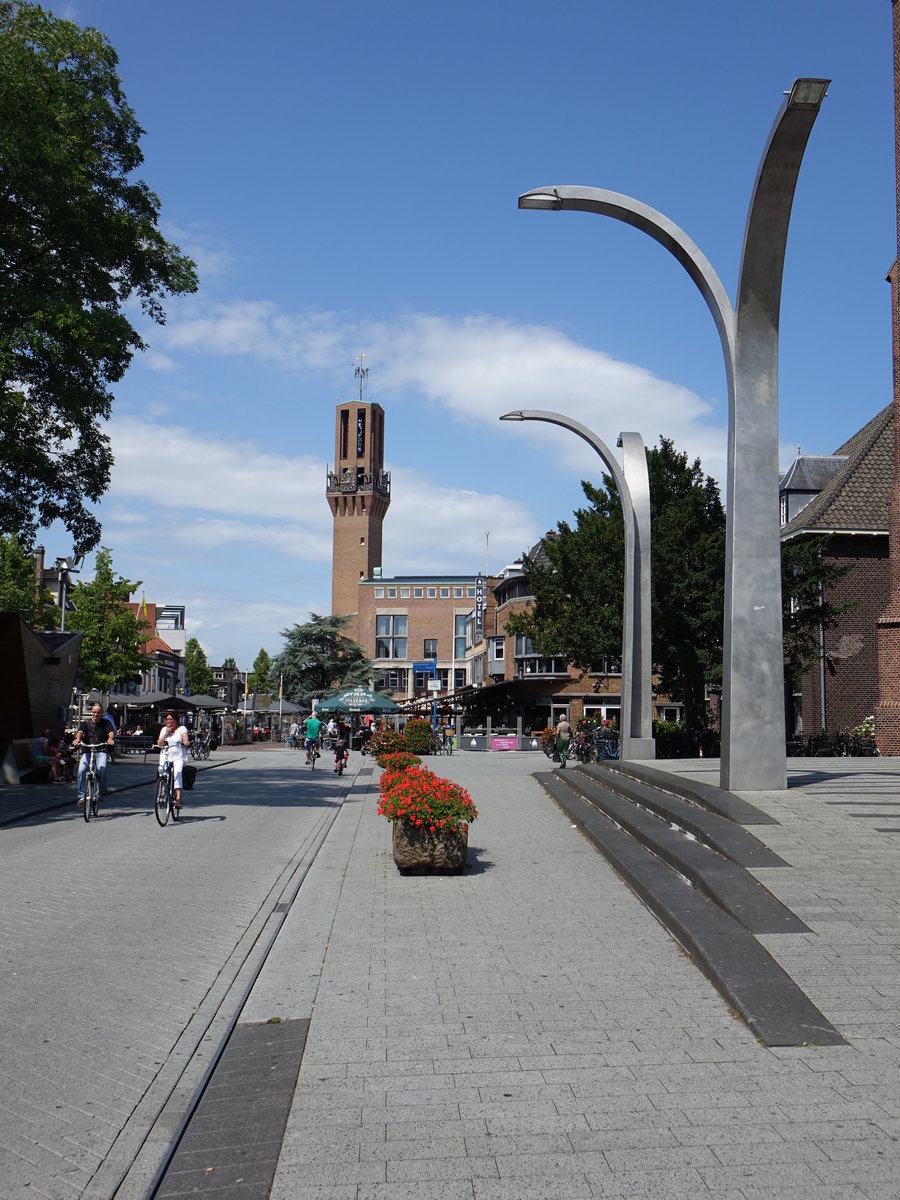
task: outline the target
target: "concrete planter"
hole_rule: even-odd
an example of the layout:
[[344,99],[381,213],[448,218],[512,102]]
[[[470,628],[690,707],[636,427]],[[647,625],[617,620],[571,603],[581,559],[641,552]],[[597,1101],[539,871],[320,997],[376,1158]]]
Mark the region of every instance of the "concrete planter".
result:
[[415,826],[402,821],[394,821],[392,848],[394,862],[401,872],[441,873],[462,873],[465,866],[468,841],[468,826],[463,825],[455,832],[441,830],[435,833],[422,826]]

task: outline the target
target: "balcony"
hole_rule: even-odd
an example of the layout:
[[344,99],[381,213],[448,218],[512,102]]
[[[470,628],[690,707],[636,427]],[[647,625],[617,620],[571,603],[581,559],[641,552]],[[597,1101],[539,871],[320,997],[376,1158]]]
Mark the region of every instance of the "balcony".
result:
[[360,469],[348,467],[336,472],[329,470],[327,474],[327,494],[344,494],[363,493],[376,494],[390,500],[390,472],[367,473]]

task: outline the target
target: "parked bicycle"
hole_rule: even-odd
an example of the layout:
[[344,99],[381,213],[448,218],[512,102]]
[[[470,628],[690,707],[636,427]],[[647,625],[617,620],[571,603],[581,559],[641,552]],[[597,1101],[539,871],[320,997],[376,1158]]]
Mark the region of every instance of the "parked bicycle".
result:
[[190,752],[192,757],[196,760],[204,760],[209,758],[212,738],[210,730],[205,730],[201,732],[194,731],[190,736]]
[[619,738],[617,734],[610,734],[598,734],[595,738],[594,748],[597,760],[601,761],[605,759],[610,760],[614,760],[619,758]]
[[180,804],[176,803],[175,794],[174,765],[170,759],[168,743],[163,748],[163,760],[158,769],[158,773],[155,797],[155,815],[160,826],[165,826],[171,814],[173,820],[177,821],[180,816]]
[[90,818],[98,815],[101,792],[99,769],[96,762],[97,745],[92,744],[84,747],[84,753],[89,756],[84,779],[84,792],[83,815],[85,822],[89,822]]

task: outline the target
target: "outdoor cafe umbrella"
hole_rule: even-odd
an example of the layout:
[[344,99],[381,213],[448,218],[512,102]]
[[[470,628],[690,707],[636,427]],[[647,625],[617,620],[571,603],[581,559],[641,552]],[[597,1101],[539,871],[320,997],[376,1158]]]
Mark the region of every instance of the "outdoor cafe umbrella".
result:
[[390,698],[362,687],[356,687],[343,692],[318,704],[318,711],[325,713],[395,713],[400,711],[400,706]]

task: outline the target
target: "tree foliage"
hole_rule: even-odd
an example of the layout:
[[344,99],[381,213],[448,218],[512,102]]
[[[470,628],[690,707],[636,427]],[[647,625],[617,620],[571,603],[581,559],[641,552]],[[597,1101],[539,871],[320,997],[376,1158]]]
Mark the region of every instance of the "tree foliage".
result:
[[195,265],[159,233],[160,200],[133,173],[144,160],[139,143],[143,132],[120,87],[115,50],[101,33],[55,17],[25,0],[0,0],[0,287],[0,531],[32,538],[37,527],[59,518],[72,534],[77,554],[98,545],[101,527],[84,503],[98,501],[108,486],[112,455],[103,425],[113,406],[110,386],[122,377],[134,353],[146,344],[124,314],[129,299],[136,296],[146,317],[163,324],[162,296],[196,291]]
[[206,655],[200,643],[194,636],[187,640],[185,647],[185,684],[191,695],[200,695],[209,693],[213,678],[213,673],[208,664]]
[[17,535],[12,534],[7,537],[0,535],[0,612],[17,612],[32,628],[45,630],[59,625],[59,615],[49,589],[39,586],[35,572],[34,550],[24,544]]
[[254,661],[252,672],[248,675],[247,686],[248,693],[268,692],[272,690],[272,661],[266,649],[261,647]]
[[103,546],[97,553],[94,580],[77,583],[70,593],[76,610],[67,617],[67,626],[83,633],[79,671],[84,689],[110,690],[142,670],[151,661],[141,652],[150,627],[128,607],[131,593],[142,584],[114,576],[111,551]]
[[852,569],[850,564],[837,563],[826,555],[831,538],[826,535],[792,540],[782,544],[781,558],[784,653],[786,683],[797,687],[805,670],[821,654],[820,631],[837,626],[840,615],[854,608],[852,604],[836,604],[827,599],[829,589]]
[[323,698],[332,693],[354,686],[367,684],[372,672],[372,665],[359,645],[344,635],[351,618],[347,616],[323,616],[311,612],[309,622],[281,631],[286,643],[271,665],[274,678],[283,675],[285,698],[300,704],[309,704],[314,697]]
[[[703,474],[699,459],[689,464],[686,454],[676,451],[671,440],[660,437],[658,446],[647,450],[651,510],[652,650],[662,692],[684,701],[686,722],[696,730],[705,720],[705,684],[721,678],[721,649],[724,593],[725,516],[716,482]],[[527,634],[541,654],[561,655],[586,672],[608,658],[621,658],[624,534],[621,505],[613,478],[604,474],[602,488],[582,483],[589,506],[575,512],[575,526],[563,521],[541,544],[541,554],[525,560],[536,607],[508,621],[507,631]]]

